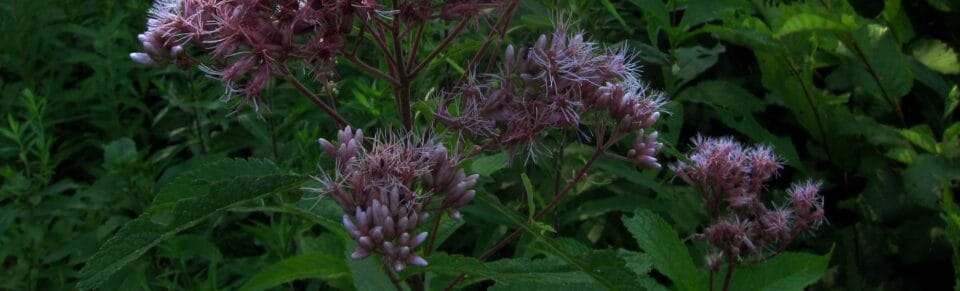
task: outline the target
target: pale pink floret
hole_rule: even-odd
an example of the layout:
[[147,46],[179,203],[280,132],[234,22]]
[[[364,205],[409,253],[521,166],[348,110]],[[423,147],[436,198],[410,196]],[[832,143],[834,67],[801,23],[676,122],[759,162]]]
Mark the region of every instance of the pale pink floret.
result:
[[788,207],[770,209],[760,198],[766,182],[777,175],[783,164],[769,146],[746,147],[730,138],[714,138],[696,137],[693,143],[693,149],[687,157],[688,162],[681,162],[673,167],[676,175],[697,189],[704,198],[708,212],[717,222],[705,229],[703,233],[694,237],[706,239],[715,250],[736,261],[741,260],[741,256],[762,254],[766,247],[772,248],[774,254],[782,250],[802,231],[816,228],[824,221],[823,197],[819,195],[820,183],[810,181],[796,184],[788,190],[790,196]]

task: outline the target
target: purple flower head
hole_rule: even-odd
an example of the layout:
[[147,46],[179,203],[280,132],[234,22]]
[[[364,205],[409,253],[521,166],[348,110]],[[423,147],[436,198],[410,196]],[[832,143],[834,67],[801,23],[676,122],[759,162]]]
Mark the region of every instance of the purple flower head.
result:
[[132,60],[143,65],[158,66],[172,61],[182,68],[199,65],[201,69],[222,82],[230,93],[239,93],[244,96],[243,102],[258,108],[262,92],[271,79],[288,73],[287,65],[298,63],[304,68],[315,70],[313,76],[323,82],[331,75],[333,59],[344,45],[344,34],[349,33],[355,15],[380,4],[370,0],[358,1],[283,0],[278,1],[238,0],[156,0],[150,11],[146,31],[137,36],[144,51],[130,54]]
[[793,211],[796,215],[796,225],[803,227],[808,227],[812,229],[818,228],[825,221],[824,210],[824,203],[823,196],[818,194],[821,186],[819,182],[808,181],[796,184],[788,191],[790,195]]
[[[551,34],[541,35],[532,46],[520,48],[508,45],[503,54],[503,62],[498,73],[486,76],[480,81],[470,78],[470,82],[447,95],[445,100],[458,100],[460,114],[455,116],[443,105],[437,111],[437,119],[448,128],[466,136],[485,137],[497,137],[498,143],[514,154],[518,152],[536,152],[536,141],[549,130],[559,128],[580,131],[585,117],[604,116],[603,120],[615,123],[615,130],[638,131],[650,128],[659,120],[665,100],[662,93],[652,91],[639,81],[638,71],[626,49],[607,49],[589,40],[583,32],[575,32],[561,19]],[[658,164],[654,156],[659,148],[655,134],[636,142],[631,155],[640,167],[656,168]]]
[[428,263],[414,251],[425,240],[428,234],[417,230],[428,220],[427,206],[445,211],[453,218],[460,218],[459,209],[471,201],[475,195],[474,188],[478,175],[467,176],[462,169],[458,168],[459,160],[449,154],[443,146],[411,135],[379,135],[366,141],[361,130],[348,127],[339,131],[337,143],[322,138],[318,141],[322,150],[336,161],[336,172],[332,175],[325,175],[319,178],[324,187],[308,190],[319,192],[332,198],[344,210],[343,223],[346,230],[358,245],[351,257],[361,259],[373,254],[379,254],[398,272],[410,264],[424,266]]
[[726,255],[728,259],[739,261],[741,256],[758,255],[767,247],[772,247],[775,252],[782,250],[802,231],[815,228],[824,220],[823,200],[819,193],[820,183],[808,182],[796,184],[789,190],[789,206],[769,208],[761,199],[761,193],[765,188],[765,183],[777,175],[782,163],[770,147],[762,146],[751,147],[742,145],[731,138],[712,138],[696,137],[693,143],[693,149],[688,155],[686,160],[672,167],[676,175],[695,188],[703,196],[709,214],[716,222],[695,237],[706,239],[711,246]]

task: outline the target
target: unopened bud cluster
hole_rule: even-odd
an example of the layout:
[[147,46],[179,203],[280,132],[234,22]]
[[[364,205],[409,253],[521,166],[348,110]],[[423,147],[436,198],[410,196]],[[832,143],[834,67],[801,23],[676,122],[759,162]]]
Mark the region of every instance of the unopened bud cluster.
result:
[[796,183],[787,191],[791,198],[781,207],[769,207],[760,199],[765,183],[777,174],[782,164],[770,148],[762,146],[746,147],[730,138],[707,138],[699,137],[694,140],[694,148],[687,158],[688,162],[680,162],[674,168],[676,175],[697,189],[703,197],[709,214],[716,222],[696,237],[707,241],[718,253],[712,254],[707,261],[710,267],[716,267],[721,256],[737,260],[744,256],[763,253],[770,246],[774,251],[783,250],[801,231],[816,229],[824,220],[823,198],[819,193],[820,184],[813,182]]
[[457,92],[462,107],[458,116],[452,116],[445,107],[437,111],[438,119],[448,127],[466,134],[485,137],[495,136],[503,145],[520,145],[532,147],[536,138],[549,128],[578,128],[586,114],[604,114],[616,124],[616,131],[639,131],[632,153],[639,165],[649,167],[660,167],[653,156],[662,145],[656,141],[656,132],[644,137],[642,132],[659,120],[665,99],[661,93],[652,91],[639,81],[637,70],[624,49],[607,49],[587,40],[583,33],[570,33],[564,24],[559,24],[551,36],[542,35],[532,47],[519,49],[509,46],[505,52],[501,71],[482,83],[472,82]]
[[409,264],[425,266],[428,261],[416,254],[415,249],[426,240],[428,233],[417,231],[428,219],[427,206],[446,211],[454,218],[460,218],[459,209],[474,199],[477,175],[467,176],[464,171],[456,167],[458,161],[450,156],[445,148],[441,145],[419,140],[410,136],[396,137],[380,137],[373,139],[371,147],[367,148],[362,131],[348,127],[338,132],[338,140],[336,144],[324,139],[319,140],[320,147],[337,162],[336,173],[332,176],[321,177],[324,187],[315,190],[330,197],[339,204],[344,211],[343,222],[345,228],[358,245],[351,257],[361,259],[373,254],[380,254],[390,266],[399,271]]

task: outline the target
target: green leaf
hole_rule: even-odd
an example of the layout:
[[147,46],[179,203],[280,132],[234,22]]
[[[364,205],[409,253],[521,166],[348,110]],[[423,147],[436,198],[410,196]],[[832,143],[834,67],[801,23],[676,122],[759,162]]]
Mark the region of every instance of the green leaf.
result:
[[618,12],[616,7],[608,0],[601,0],[601,3],[604,7],[620,24],[628,33],[632,33],[633,28],[628,25]]
[[936,39],[922,39],[911,45],[912,55],[921,63],[938,72],[945,74],[955,74],[960,73],[960,63],[956,52],[944,42]]
[[199,165],[192,169],[185,170],[176,177],[171,179],[169,183],[162,184],[158,194],[154,199],[153,204],[157,205],[174,202],[182,199],[194,197],[208,193],[214,184],[210,182],[245,176],[252,177],[281,174],[280,169],[269,160],[261,159],[221,159]]
[[926,124],[909,129],[901,129],[900,132],[901,136],[919,148],[928,152],[929,153],[938,153],[937,142],[934,138],[932,131]]
[[517,290],[523,288],[543,289],[545,285],[553,289],[560,289],[565,290],[579,287],[584,289],[572,289],[576,290],[588,290],[602,288],[592,279],[571,266],[553,258],[535,259],[520,258],[512,259],[504,259],[487,263],[480,262],[475,258],[437,253],[429,258],[430,264],[427,268],[427,271],[438,274],[455,275],[461,273],[466,274],[465,280],[459,287],[469,286],[484,281],[493,280],[495,284],[492,289],[501,290]]
[[499,274],[490,268],[487,264],[482,262],[475,258],[454,254],[452,255],[440,252],[436,252],[427,259],[429,263],[425,270],[429,272],[454,275],[461,273],[468,275],[468,280],[477,280],[477,282],[488,279],[499,280]]
[[684,12],[681,20],[679,26],[685,30],[689,30],[690,28],[703,23],[719,19],[726,15],[732,15],[738,10],[751,10],[749,2],[742,0],[691,0],[687,2],[687,8]]
[[442,244],[447,239],[463,225],[464,225],[464,219],[453,219],[448,216],[444,215],[437,215],[437,217],[442,217],[439,228],[435,236],[435,241],[433,246],[434,250],[438,249]]
[[482,156],[475,158],[471,165],[471,172],[487,177],[500,170],[505,168],[508,164],[508,158],[505,152],[500,152],[495,154]]
[[[945,236],[952,249],[956,250],[960,245],[960,208],[954,201],[953,194],[948,187],[943,190],[943,200],[940,217],[946,223],[945,232]],[[951,255],[955,274],[955,282],[954,288],[960,288],[960,255],[956,254]]]
[[904,174],[904,180],[908,193],[908,197],[914,202],[921,206],[931,209],[935,209],[939,208],[938,203],[941,190],[945,185],[949,186],[949,182],[955,180],[960,179],[960,166],[954,161],[947,160],[939,156],[928,154],[923,154],[916,157],[906,170]]
[[634,216],[629,218],[623,217],[623,223],[633,236],[639,246],[649,257],[655,269],[669,278],[678,290],[701,290],[705,285],[686,247],[680,239],[678,234],[659,216],[649,210],[643,209],[636,212]]
[[205,182],[210,187],[205,187],[206,193],[168,203],[155,203],[137,218],[124,225],[114,236],[107,240],[89,260],[79,274],[80,280],[76,289],[88,289],[95,288],[117,271],[161,242],[208,219],[216,216],[223,211],[242,203],[269,195],[297,189],[307,181],[303,177],[292,175],[277,174],[265,176],[242,176]]
[[654,48],[659,46],[658,31],[662,29],[670,29],[671,27],[669,11],[662,0],[630,0],[631,3],[639,7],[643,14],[643,18],[646,23],[648,37]]
[[949,118],[953,113],[953,112],[960,104],[960,90],[958,90],[958,86],[954,85],[945,99],[944,112],[942,118],[945,120]]
[[730,290],[754,290],[775,291],[804,290],[806,286],[816,282],[823,276],[828,266],[829,261],[832,255],[832,251],[824,255],[816,255],[801,253],[783,253],[768,261],[760,264],[736,267],[731,281]]
[[843,23],[828,19],[818,15],[805,13],[794,15],[787,19],[774,35],[775,38],[781,38],[786,35],[799,32],[810,31],[841,31],[839,32],[849,31],[853,29],[851,26]]
[[128,138],[122,138],[113,141],[104,146],[104,157],[105,163],[108,168],[117,168],[135,163],[138,158],[137,149],[133,140]]
[[956,3],[951,4],[950,0],[926,0],[927,4],[936,9],[943,12],[949,12],[953,9],[952,8]]
[[323,253],[309,253],[288,258],[267,267],[247,280],[239,289],[243,291],[258,290],[264,290],[290,281],[312,278],[327,280],[351,275],[343,259],[334,257]]
[[899,98],[910,92],[913,85],[913,78],[899,44],[892,39],[889,27],[877,24],[868,24],[853,32],[855,48],[858,52],[857,62],[862,64],[861,69],[854,74],[854,81],[870,94],[883,99],[884,104],[889,103],[899,103]]
[[886,22],[891,25],[897,38],[899,43],[905,43],[915,36],[912,25],[906,12],[903,8],[900,0],[884,0],[884,8],[881,15]]
[[521,177],[526,193],[527,206],[528,214],[528,220],[533,222],[533,217],[536,211],[536,206],[534,201],[534,197],[539,195],[535,190],[529,178],[525,173],[521,173]]
[[372,291],[395,290],[395,288],[379,263],[372,257],[360,260],[351,259],[351,254],[357,245],[353,240],[350,240],[344,252],[343,257],[352,275],[353,284],[357,291]]
[[556,239],[547,237],[542,234],[540,229],[525,222],[524,219],[489,195],[477,195],[478,202],[488,205],[494,209],[514,224],[519,226],[529,234],[534,237],[535,241],[542,245],[544,250],[577,269],[581,273],[585,274],[601,285],[608,289],[623,289],[636,284],[635,276],[624,274],[626,262],[618,258],[611,258],[610,254],[596,251],[580,256],[572,254],[562,246],[556,243]]
[[700,31],[713,34],[718,39],[737,45],[752,49],[756,51],[775,52],[782,51],[783,47],[772,38],[770,29],[764,21],[755,17],[746,17],[738,23],[727,23],[724,25],[718,25],[708,24],[699,30]]
[[719,43],[712,48],[705,48],[701,46],[689,47],[683,47],[675,49],[675,56],[677,61],[672,68],[672,73],[678,77],[676,87],[679,87],[688,82],[694,79],[699,75],[715,65],[718,60],[718,56],[726,51],[726,47]]

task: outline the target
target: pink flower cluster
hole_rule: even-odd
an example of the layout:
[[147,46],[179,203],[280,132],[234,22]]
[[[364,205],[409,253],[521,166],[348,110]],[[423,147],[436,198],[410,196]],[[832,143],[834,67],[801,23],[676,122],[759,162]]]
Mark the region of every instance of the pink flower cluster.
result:
[[467,176],[464,171],[456,167],[458,161],[448,155],[444,146],[420,140],[411,136],[382,138],[373,139],[371,148],[367,149],[362,131],[348,127],[338,132],[338,141],[336,145],[325,139],[318,140],[322,149],[337,162],[336,175],[321,177],[324,187],[314,190],[331,197],[344,209],[343,223],[346,230],[358,245],[352,257],[356,259],[364,258],[374,253],[380,254],[395,270],[400,271],[408,264],[424,266],[428,263],[413,251],[427,239],[428,232],[415,233],[427,220],[429,216],[425,209],[437,195],[440,202],[433,206],[447,212],[454,218],[460,218],[459,209],[474,199],[477,175]]
[[488,78],[485,83],[472,82],[457,92],[461,106],[458,116],[452,116],[447,108],[441,107],[437,113],[438,119],[449,128],[470,135],[484,137],[496,136],[501,145],[517,145],[532,150],[536,138],[550,128],[579,128],[586,116],[594,114],[599,117],[605,112],[604,121],[611,118],[619,132],[640,131],[638,138],[634,145],[633,156],[641,166],[660,167],[653,156],[662,145],[656,142],[656,133],[651,134],[651,138],[643,136],[642,130],[649,128],[660,118],[664,97],[661,93],[650,90],[638,80],[638,73],[625,49],[607,49],[585,39],[584,33],[570,33],[565,25],[559,24],[550,37],[542,35],[532,47],[519,49],[509,46],[504,53],[504,61],[499,73]]
[[185,53],[185,48],[191,46],[196,49],[195,54],[210,57],[200,65],[208,72],[219,78],[231,92],[239,92],[255,101],[271,78],[283,75],[285,70],[284,65],[287,60],[298,60],[321,74],[315,76],[324,79],[331,71],[332,59],[344,45],[345,34],[351,31],[354,17],[372,13],[375,8],[364,4],[370,1],[272,0],[157,0],[150,12],[146,31],[138,36],[144,47],[144,52],[130,54],[133,60],[146,65],[158,65],[171,59],[183,68],[198,62]]
[[704,239],[719,252],[715,257],[723,256],[737,260],[743,256],[762,253],[767,246],[781,251],[802,231],[817,228],[824,220],[823,198],[818,193],[821,184],[813,182],[796,183],[787,191],[791,198],[783,207],[768,207],[760,198],[766,182],[776,175],[782,163],[768,146],[745,147],[731,138],[707,138],[699,137],[694,140],[694,148],[687,158],[689,162],[680,162],[674,168],[676,175],[697,189],[705,200],[708,212],[716,222],[695,237]]

